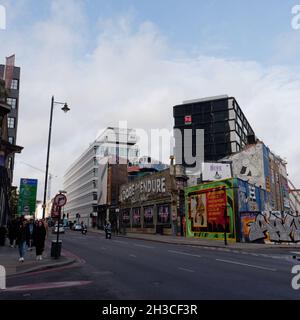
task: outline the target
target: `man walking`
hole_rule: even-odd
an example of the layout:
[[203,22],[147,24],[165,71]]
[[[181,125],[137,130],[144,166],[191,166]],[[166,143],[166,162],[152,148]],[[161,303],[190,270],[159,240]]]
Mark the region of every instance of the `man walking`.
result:
[[17,246],[18,244],[20,258],[19,259],[20,262],[24,262],[24,257],[26,249],[26,241],[27,237],[26,226],[26,220],[23,220],[20,224],[18,229],[17,232],[17,236],[16,240]]

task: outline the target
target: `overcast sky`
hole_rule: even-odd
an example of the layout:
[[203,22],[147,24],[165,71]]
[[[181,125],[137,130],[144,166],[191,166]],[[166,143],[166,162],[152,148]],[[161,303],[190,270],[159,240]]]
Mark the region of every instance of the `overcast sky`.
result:
[[287,159],[290,178],[300,187],[300,171],[299,167],[300,151],[299,143],[300,129],[300,70],[299,66],[300,46],[300,30],[294,30],[291,25],[292,15],[291,11],[296,2],[285,0],[254,1],[230,0],[223,1],[177,0],[57,0],[53,1],[15,0],[2,1],[7,13],[7,30],[0,30],[0,62],[5,63],[5,57],[15,53],[17,66],[22,67],[18,136],[17,143],[24,147],[22,154],[16,156],[15,185],[19,185],[19,178],[24,177],[39,179],[38,199],[42,199],[44,179],[44,174],[29,167],[25,162],[44,171],[45,165],[51,95],[55,95],[56,100],[68,102],[72,110],[66,115],[57,106],[54,113],[50,172],[57,176],[52,183],[52,194],[62,188],[62,178],[66,169],[88,146],[96,137],[101,128],[118,124],[118,120],[127,120],[130,127],[143,128],[173,128],[172,106],[191,99],[223,94],[227,94],[236,98],[257,135],[276,153]]

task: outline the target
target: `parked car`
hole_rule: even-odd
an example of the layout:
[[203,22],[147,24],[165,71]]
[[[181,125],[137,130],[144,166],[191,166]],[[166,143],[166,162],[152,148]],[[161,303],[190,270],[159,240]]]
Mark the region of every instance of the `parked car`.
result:
[[57,233],[57,231],[60,233],[65,233],[65,229],[63,225],[61,224],[59,225],[59,229],[58,231],[58,227],[56,224],[55,226],[52,230],[52,233]]
[[82,225],[80,224],[76,224],[73,226],[73,230],[76,231],[82,231]]

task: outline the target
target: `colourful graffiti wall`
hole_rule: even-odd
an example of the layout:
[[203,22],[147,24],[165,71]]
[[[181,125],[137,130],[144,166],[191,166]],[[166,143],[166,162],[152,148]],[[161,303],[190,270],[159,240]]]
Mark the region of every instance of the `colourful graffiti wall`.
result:
[[192,187],[186,189],[186,235],[189,237],[194,237],[212,239],[224,239],[225,221],[226,219],[226,234],[229,239],[236,239],[235,224],[234,201],[234,188],[237,188],[237,179],[228,179],[226,180],[207,183]]
[[241,230],[242,238],[242,242],[268,243],[273,242],[300,242],[300,218],[298,215],[294,215],[288,212],[241,212],[240,215]]

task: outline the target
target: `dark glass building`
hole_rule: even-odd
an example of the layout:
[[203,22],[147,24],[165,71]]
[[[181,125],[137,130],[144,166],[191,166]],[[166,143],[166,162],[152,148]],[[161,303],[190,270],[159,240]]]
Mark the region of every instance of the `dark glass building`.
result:
[[[234,97],[222,96],[187,101],[173,107],[173,112],[175,124],[174,129],[180,130],[183,139],[179,142],[179,138],[175,133],[175,158],[177,163],[181,160],[177,158],[183,153],[184,145],[184,129],[192,129],[192,140],[190,144],[193,157],[196,156],[196,129],[204,129],[204,162],[211,162],[219,160],[233,153],[240,151],[248,142],[253,142],[250,140],[255,140],[255,136],[254,132],[237,102]],[[182,161],[183,165],[187,167],[192,167],[192,165],[187,165],[183,158]]]

